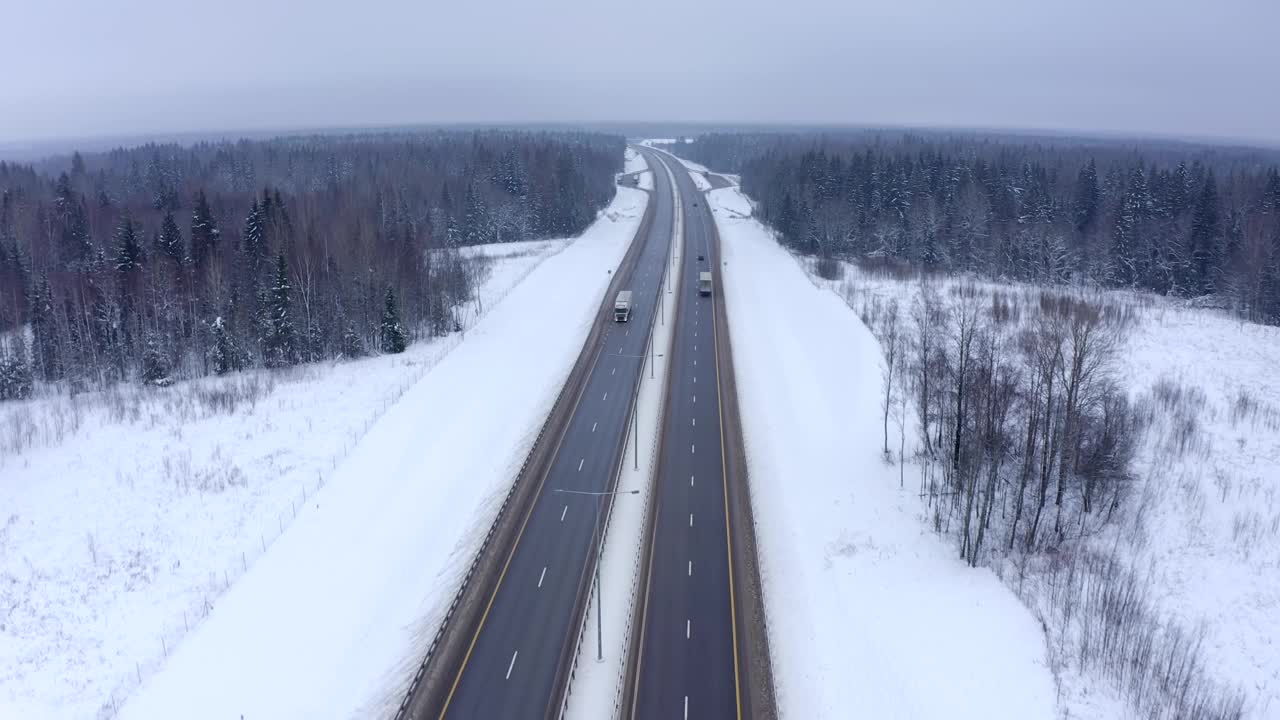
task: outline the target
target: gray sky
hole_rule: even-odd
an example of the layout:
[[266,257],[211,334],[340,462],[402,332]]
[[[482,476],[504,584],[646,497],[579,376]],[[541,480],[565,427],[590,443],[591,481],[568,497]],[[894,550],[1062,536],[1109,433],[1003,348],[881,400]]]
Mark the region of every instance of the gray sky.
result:
[[0,37],[0,143],[31,139],[182,131],[448,122],[647,121],[832,123],[1072,129],[1224,137],[1280,142],[1280,3],[1275,0],[493,0],[201,0],[74,0],[70,3],[0,0],[6,31]]

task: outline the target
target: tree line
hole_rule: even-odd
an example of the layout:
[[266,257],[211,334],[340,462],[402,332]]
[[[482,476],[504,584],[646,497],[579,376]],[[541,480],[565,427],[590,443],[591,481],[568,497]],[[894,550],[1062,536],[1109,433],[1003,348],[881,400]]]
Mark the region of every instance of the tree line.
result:
[[0,398],[29,396],[35,383],[60,383],[79,388],[135,379],[151,382],[399,350],[416,338],[441,335],[459,329],[458,309],[473,296],[475,277],[459,248],[477,244],[572,236],[582,232],[614,195],[614,173],[621,171],[624,143],[619,137],[573,132],[440,131],[419,133],[289,137],[267,140],[136,147],[47,159],[34,164],[0,164]]
[[923,268],[1050,284],[1083,283],[1116,288],[1134,288],[1221,305],[1257,322],[1280,322],[1280,152],[1178,143],[867,130],[822,134],[709,134],[673,149],[714,169],[741,173],[743,191],[759,203],[759,216],[777,231],[782,242],[799,252],[825,257],[881,256],[906,261]]

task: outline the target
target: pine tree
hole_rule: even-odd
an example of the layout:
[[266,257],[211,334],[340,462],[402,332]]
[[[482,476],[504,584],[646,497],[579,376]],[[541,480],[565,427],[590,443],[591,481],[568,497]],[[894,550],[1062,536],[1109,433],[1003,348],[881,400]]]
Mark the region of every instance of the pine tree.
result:
[[385,296],[384,307],[379,328],[380,349],[384,353],[392,354],[404,352],[407,346],[407,337],[400,320],[398,307],[393,289],[388,287]]
[[291,315],[290,300],[290,288],[286,262],[284,255],[280,253],[277,260],[277,267],[265,306],[263,349],[264,362],[269,367],[283,367],[295,364],[297,360],[294,328]]
[[1213,291],[1213,281],[1221,251],[1219,245],[1221,240],[1219,210],[1215,180],[1211,171],[1207,177],[1196,202],[1192,222],[1190,241],[1192,272],[1190,290],[1195,295],[1201,295]]

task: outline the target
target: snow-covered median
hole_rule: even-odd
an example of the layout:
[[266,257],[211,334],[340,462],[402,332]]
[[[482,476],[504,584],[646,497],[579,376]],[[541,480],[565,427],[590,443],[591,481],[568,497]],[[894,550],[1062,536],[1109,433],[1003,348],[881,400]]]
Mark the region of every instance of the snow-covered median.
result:
[[114,395],[4,406],[6,425],[29,421],[39,432],[35,446],[5,452],[0,498],[0,718],[107,717],[130,694],[126,717],[240,718],[364,717],[380,702],[398,703],[399,684],[406,682],[581,345],[611,276],[639,222],[648,194],[621,187],[614,201],[580,239],[471,249],[494,259],[493,271],[469,313],[479,319],[464,334],[413,346],[404,355],[199,381],[166,389],[122,389]]
[[721,236],[725,265],[721,269],[729,314],[780,715],[788,719],[866,717],[952,720],[987,719],[1032,720],[1057,717],[1054,682],[1046,663],[1045,636],[1029,612],[991,571],[967,568],[944,541],[928,531],[912,483],[901,489],[897,467],[883,463],[880,406],[882,353],[874,337],[837,295],[817,286],[751,215],[750,204],[735,187],[709,193]]

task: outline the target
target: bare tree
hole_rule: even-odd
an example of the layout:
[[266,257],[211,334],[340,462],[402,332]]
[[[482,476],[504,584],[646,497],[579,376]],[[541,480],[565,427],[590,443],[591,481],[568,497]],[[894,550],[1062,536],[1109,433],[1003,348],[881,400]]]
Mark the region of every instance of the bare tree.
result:
[[890,411],[892,404],[895,378],[902,372],[899,367],[902,341],[899,329],[899,312],[897,300],[891,300],[883,318],[881,326],[881,341],[884,348],[885,360],[882,376],[884,387],[884,395],[882,404],[883,416],[883,451],[887,459],[890,455],[888,440],[888,428]]

